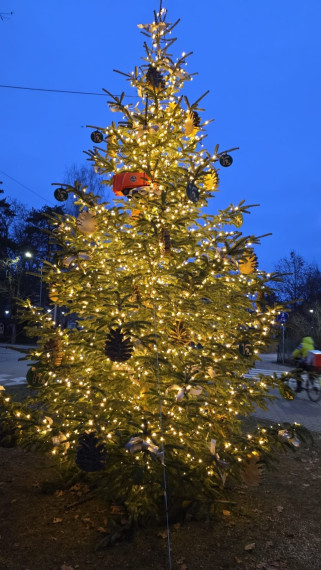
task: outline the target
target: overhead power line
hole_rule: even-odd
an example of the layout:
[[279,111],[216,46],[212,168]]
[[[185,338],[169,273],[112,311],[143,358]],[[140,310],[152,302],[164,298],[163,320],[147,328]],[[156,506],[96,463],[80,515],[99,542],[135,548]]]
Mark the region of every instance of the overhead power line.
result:
[[[79,91],[66,90],[54,89],[39,88],[31,87],[20,86],[6,85],[0,85],[0,88],[16,89],[21,90],[38,91],[45,92],[58,93],[87,95],[100,96],[104,96],[106,99],[106,93],[87,92]],[[133,95],[126,95],[126,97],[136,97]]]
[[46,199],[35,191],[30,188],[9,175],[5,172],[1,170],[0,171],[0,172],[19,185],[35,195],[46,203],[48,203],[48,202],[53,205],[55,205],[51,201]]
[[22,90],[39,91],[48,92],[61,93],[76,94],[89,95],[102,96],[106,97],[106,94],[102,93],[87,92],[77,91],[62,90],[54,89],[39,88],[29,87],[20,86],[4,85],[0,85],[1,88],[19,89]]

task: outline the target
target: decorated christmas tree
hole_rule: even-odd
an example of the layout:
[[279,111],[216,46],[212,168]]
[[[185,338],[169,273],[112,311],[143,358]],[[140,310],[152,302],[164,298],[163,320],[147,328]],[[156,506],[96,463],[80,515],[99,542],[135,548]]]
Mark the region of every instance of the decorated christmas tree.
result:
[[[169,506],[193,501],[210,506],[221,494],[226,481],[252,468],[279,444],[277,431],[257,428],[253,433],[244,433],[241,421],[258,407],[265,407],[271,387],[278,386],[277,378],[250,378],[247,374],[262,351],[269,345],[279,307],[266,303],[271,276],[260,270],[254,249],[260,238],[242,235],[243,217],[251,207],[243,202],[209,216],[206,209],[218,190],[220,169],[227,173],[234,149],[205,149],[206,126],[210,123],[200,105],[204,95],[191,102],[184,94],[184,85],[194,76],[187,71],[187,53],[175,60],[171,52],[176,39],[171,35],[176,25],[168,23],[165,9],[159,10],[151,24],[138,26],[145,38],[143,63],[132,72],[123,74],[127,92],[116,96],[106,91],[110,110],[120,114],[118,122],[92,128],[93,149],[88,151],[88,159],[114,193],[113,204],[103,203],[89,188],[59,184],[54,196],[62,202],[72,192],[80,212],[78,217],[58,215],[52,219],[52,259],[43,260],[42,277],[55,310],[50,313],[25,301],[22,315],[29,335],[37,339],[37,348],[30,350],[27,357],[32,361],[27,378],[30,394],[24,404],[16,404],[2,392],[3,421],[13,429],[17,442],[47,451],[92,479],[109,500],[126,507],[133,517],[150,512],[158,513],[165,494]],[[57,316],[74,316],[75,328],[66,328]],[[127,103],[128,93],[137,95],[136,103]]]

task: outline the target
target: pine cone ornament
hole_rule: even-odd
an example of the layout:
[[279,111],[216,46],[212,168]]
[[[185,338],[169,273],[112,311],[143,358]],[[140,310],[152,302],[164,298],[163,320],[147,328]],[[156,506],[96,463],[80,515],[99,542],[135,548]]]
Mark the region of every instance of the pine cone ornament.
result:
[[188,331],[184,322],[180,321],[176,321],[174,325],[172,327],[169,334],[170,339],[176,344],[185,345],[189,344],[190,340],[190,335]]
[[200,118],[197,112],[192,110],[189,110],[187,114],[187,118],[185,122],[185,127],[184,131],[186,136],[195,136],[199,129],[200,122]]
[[166,228],[162,228],[161,235],[161,240],[162,254],[166,257],[170,256],[171,248],[171,242],[170,233],[168,229]]
[[133,284],[132,291],[132,295],[130,299],[133,303],[136,303],[141,304],[142,300],[140,287],[139,284],[135,283],[137,284]]
[[86,234],[92,234],[96,231],[97,227],[97,223],[93,214],[89,212],[84,211],[79,214],[79,215],[76,221],[77,227],[79,232]]
[[161,74],[154,66],[150,65],[146,74],[146,79],[147,81],[156,91],[160,89],[164,89],[165,87],[165,82]]
[[239,269],[242,274],[247,275],[252,273],[256,271],[258,264],[257,257],[255,253],[251,253],[247,255],[246,255],[243,260],[239,262]]
[[60,339],[52,338],[44,345],[44,350],[47,354],[47,358],[48,358],[50,362],[56,366],[60,366],[63,358],[62,343]]
[[82,470],[88,472],[96,472],[104,469],[107,458],[107,450],[105,445],[96,434],[94,431],[89,433],[85,433],[80,437],[76,457],[76,465]]
[[107,340],[105,344],[105,354],[111,361],[116,362],[123,362],[128,360],[132,355],[133,349],[133,345],[129,338],[124,335],[121,331],[120,327],[115,329],[111,329],[107,336]]

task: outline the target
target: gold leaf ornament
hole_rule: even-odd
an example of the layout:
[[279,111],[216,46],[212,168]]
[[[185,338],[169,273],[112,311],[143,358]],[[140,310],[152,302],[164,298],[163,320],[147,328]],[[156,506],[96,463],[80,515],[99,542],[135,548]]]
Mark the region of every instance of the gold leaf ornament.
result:
[[58,302],[59,298],[58,292],[55,285],[54,285],[50,287],[48,295],[50,301],[51,301],[56,304]]
[[84,211],[79,214],[79,215],[76,221],[76,223],[78,231],[84,234],[92,234],[96,231],[97,227],[97,223],[95,219],[95,214],[92,213],[88,211]]
[[186,136],[192,137],[196,135],[199,130],[200,120],[200,118],[197,112],[191,110],[187,112],[187,119],[186,117],[184,132]]
[[107,144],[107,155],[111,158],[115,158],[117,155],[117,153],[115,149],[115,145],[117,140],[117,138],[114,134],[109,136],[108,135]]
[[219,181],[219,177],[217,172],[214,168],[213,170],[209,171],[204,178],[204,186],[207,191],[217,191],[218,189]]
[[245,256],[244,259],[239,262],[239,269],[242,274],[247,275],[255,272],[258,266],[258,262],[257,257],[255,253],[250,253]]
[[236,228],[240,228],[242,226],[243,222],[243,216],[241,212],[237,212],[234,216],[233,214],[232,222],[235,226]]

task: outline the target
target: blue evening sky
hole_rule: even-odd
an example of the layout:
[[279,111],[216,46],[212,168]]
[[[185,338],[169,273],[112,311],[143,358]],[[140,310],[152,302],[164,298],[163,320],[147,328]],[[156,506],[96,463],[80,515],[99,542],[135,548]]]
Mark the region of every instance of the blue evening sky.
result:
[[[206,146],[212,152],[217,142],[222,150],[238,146],[232,166],[220,169],[220,191],[210,203],[210,213],[244,199],[249,204],[260,203],[246,219],[242,229],[245,234],[259,235],[272,232],[256,250],[261,268],[271,272],[275,263],[293,249],[307,261],[321,265],[320,245],[321,223],[320,175],[321,101],[321,0],[231,0],[224,2],[217,0],[163,0],[163,7],[168,9],[168,21],[182,20],[175,30],[178,40],[172,50],[173,55],[194,51],[188,62],[188,71],[199,73],[186,91],[192,100],[210,89],[204,101],[202,119],[216,119],[209,125]],[[108,0],[1,0],[0,12],[15,12],[0,22],[2,57],[0,84],[5,85],[102,93],[102,87],[116,93],[136,94],[123,77],[113,72],[114,68],[128,72],[141,63],[144,39],[136,24],[152,22],[154,9],[159,9],[159,0],[123,0],[119,2]],[[93,148],[87,124],[105,126],[119,117],[109,112],[105,97],[12,89],[0,87],[1,111],[0,134],[1,146],[0,177],[7,197],[16,198],[30,207],[59,204],[54,200],[52,182],[64,182],[66,169],[72,165],[89,164],[83,151]]]

